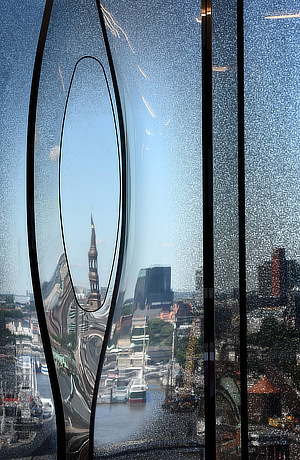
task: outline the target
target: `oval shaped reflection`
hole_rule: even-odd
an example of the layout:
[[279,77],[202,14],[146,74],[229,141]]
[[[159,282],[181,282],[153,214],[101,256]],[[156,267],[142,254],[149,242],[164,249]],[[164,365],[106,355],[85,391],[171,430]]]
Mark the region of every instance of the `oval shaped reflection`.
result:
[[62,233],[68,266],[78,304],[85,310],[94,311],[103,305],[109,303],[114,279],[114,263],[117,247],[119,221],[120,185],[118,145],[114,115],[108,84],[101,62],[91,57],[85,57],[76,62],[67,99],[61,138],[60,171],[60,202]]

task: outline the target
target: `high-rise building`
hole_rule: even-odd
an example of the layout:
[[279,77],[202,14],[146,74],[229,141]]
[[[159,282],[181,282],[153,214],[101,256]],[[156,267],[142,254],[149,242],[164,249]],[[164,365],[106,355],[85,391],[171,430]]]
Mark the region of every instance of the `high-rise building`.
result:
[[285,255],[285,248],[275,248],[272,252],[272,296],[285,300],[287,296],[287,263]]
[[285,256],[285,248],[274,248],[272,252],[272,259],[264,262],[264,263],[258,266],[258,287],[259,295],[265,297],[272,297],[276,302],[285,303],[288,297],[292,295],[293,291],[300,288],[300,264],[295,260],[287,260]]
[[100,305],[101,300],[99,288],[99,280],[97,266],[97,262],[98,252],[96,246],[96,240],[95,229],[92,216],[91,214],[91,242],[90,249],[88,253],[89,265],[89,276],[90,286],[89,305],[93,310],[97,309]]
[[142,310],[146,308],[153,309],[159,308],[165,310],[170,309],[173,302],[174,294],[171,288],[171,267],[164,267],[159,266],[155,267],[152,267],[140,270],[136,284],[134,296],[134,310],[140,309]]

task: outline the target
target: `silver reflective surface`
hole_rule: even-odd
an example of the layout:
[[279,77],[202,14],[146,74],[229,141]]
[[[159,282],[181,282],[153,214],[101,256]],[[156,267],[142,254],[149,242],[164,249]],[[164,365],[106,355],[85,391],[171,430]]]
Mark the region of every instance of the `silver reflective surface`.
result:
[[66,451],[71,455],[80,452],[88,442],[88,438],[91,410],[91,404],[95,383],[96,375],[106,322],[105,313],[103,320],[100,314],[91,313],[82,309],[74,297],[69,274],[64,253],[60,257],[55,271],[50,281],[42,284],[42,290],[44,306],[49,334],[51,339],[52,351],[56,366],[56,370],[63,404],[67,437]]
[[58,422],[65,425],[66,435],[65,452],[69,458],[86,457],[88,449],[92,402],[100,356],[110,304],[115,272],[115,256],[118,251],[119,199],[120,192],[117,135],[110,92],[109,70],[96,5],[86,5],[81,2],[71,5],[57,1],[53,5],[42,64],[37,105],[34,172],[35,186],[35,220],[38,267],[43,305],[55,368],[62,403],[64,420]]

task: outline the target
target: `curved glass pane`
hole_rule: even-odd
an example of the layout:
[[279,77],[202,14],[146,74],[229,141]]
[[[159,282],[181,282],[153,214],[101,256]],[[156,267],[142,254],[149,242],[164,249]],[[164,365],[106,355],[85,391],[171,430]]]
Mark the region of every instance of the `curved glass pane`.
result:
[[[111,296],[113,286],[112,278],[116,252],[119,217],[119,173],[118,148],[116,140],[116,129],[106,79],[100,62],[87,56],[76,63],[69,91],[61,140],[60,167],[60,197],[62,225],[65,247],[70,273],[78,302],[83,309],[91,311],[99,309]],[[91,237],[89,212],[93,215],[91,219],[92,233]],[[89,251],[90,245],[95,246],[96,250]],[[87,265],[87,255],[89,260]]]
[[89,434],[92,417],[92,404],[97,373],[114,283],[114,253],[118,254],[117,239],[119,204],[119,171],[116,132],[109,92],[110,88],[109,69],[96,4],[88,5],[78,2],[71,4],[65,2],[55,1],[52,8],[41,69],[36,115],[34,155],[34,179],[35,223],[38,270],[42,301],[51,348],[47,353],[53,381],[56,386],[56,403],[61,409],[59,427],[61,435],[66,434],[66,446],[60,444],[62,455],[75,456],[86,455],[89,447]]
[[264,1],[258,5],[246,0],[245,21],[245,84],[246,186],[247,252],[248,298],[248,402],[250,454],[254,456],[264,455],[270,458],[298,458],[300,450],[297,423],[300,414],[299,385],[299,353],[300,349],[299,332],[299,297],[300,279],[299,234],[299,82],[300,69],[299,62],[299,4],[293,1],[274,2]]
[[1,3],[0,25],[0,121],[1,125],[0,138],[0,203],[1,207],[0,230],[0,261],[1,265],[0,284],[0,453],[1,460],[46,455],[56,455],[56,430],[52,394],[45,364],[45,360],[30,279],[26,229],[25,189],[26,139],[29,100],[34,60],[44,5],[43,1],[19,3]]
[[201,98],[201,45],[200,6],[197,1],[179,5],[170,1],[153,4],[145,2],[129,2],[125,4],[105,1],[102,5],[120,91],[125,121],[128,162],[128,179],[130,187],[128,198],[128,236],[119,296],[100,382],[95,431],[95,455],[113,457],[115,453],[141,458],[156,455],[161,459],[172,453],[193,458],[202,458],[204,447],[203,367],[202,246],[202,205]]

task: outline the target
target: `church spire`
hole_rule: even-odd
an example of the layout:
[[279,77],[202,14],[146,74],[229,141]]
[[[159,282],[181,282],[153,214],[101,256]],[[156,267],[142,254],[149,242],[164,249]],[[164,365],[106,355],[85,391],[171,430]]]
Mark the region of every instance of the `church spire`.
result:
[[101,299],[99,289],[99,280],[97,268],[97,260],[98,254],[96,246],[96,240],[95,229],[92,214],[91,215],[91,242],[90,249],[88,253],[89,263],[89,271],[90,291],[89,302],[90,306],[93,310],[99,308]]
[[96,257],[97,255],[96,242],[95,229],[92,214],[91,215],[91,245],[89,253],[90,253],[91,249],[95,249],[93,250],[96,251]]

